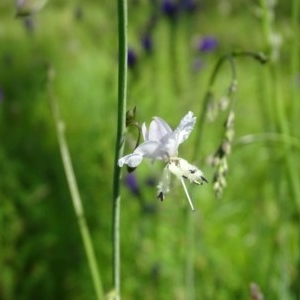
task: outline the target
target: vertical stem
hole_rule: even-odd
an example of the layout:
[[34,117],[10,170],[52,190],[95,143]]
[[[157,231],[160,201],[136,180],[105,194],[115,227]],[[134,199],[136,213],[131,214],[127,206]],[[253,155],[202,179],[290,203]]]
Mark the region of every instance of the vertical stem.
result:
[[298,131],[298,122],[300,110],[299,97],[298,91],[299,87],[297,87],[296,80],[299,75],[300,62],[299,61],[299,52],[300,48],[299,37],[300,32],[299,28],[299,24],[298,24],[300,16],[300,0],[293,0],[292,7],[292,28],[294,33],[294,37],[292,42],[291,51],[291,77],[292,75],[291,81],[293,85],[292,88],[292,94],[293,116],[293,133],[296,135]]
[[117,134],[115,148],[114,170],[113,183],[113,237],[113,280],[115,292],[115,300],[121,300],[120,291],[120,207],[121,203],[120,190],[121,170],[118,164],[118,159],[123,155],[123,141],[126,125],[126,103],[127,81],[127,4],[126,0],[117,0],[118,10],[118,32],[119,54],[118,81],[118,106],[117,129]]
[[[230,84],[228,90],[227,95],[231,97],[229,113],[233,110],[235,102],[235,98],[233,96],[237,87],[237,77],[235,65],[235,57],[249,57],[253,58],[261,63],[266,63],[266,58],[264,54],[250,51],[232,51],[220,57],[215,66],[211,75],[209,79],[208,88],[204,98],[200,113],[197,129],[196,137],[197,136],[194,148],[193,159],[194,161],[196,159],[196,155],[200,152],[200,148],[205,121],[205,118],[207,113],[208,105],[214,95],[213,94],[213,87],[219,71],[225,62],[228,61],[230,65],[231,73],[231,77]],[[187,255],[186,266],[186,273],[187,299],[191,300],[195,299],[195,272],[194,267],[195,253],[194,249],[195,245],[195,217],[191,214],[187,214],[187,231],[189,255]]]
[[52,91],[52,84],[54,72],[50,67],[48,73],[48,88],[49,98],[50,104],[56,127],[57,136],[62,159],[63,165],[65,171],[73,205],[79,226],[81,236],[83,241],[84,249],[86,253],[89,268],[92,278],[97,300],[104,300],[102,284],[98,267],[94,250],[90,233],[87,224],[82,203],[77,184],[74,172],[68,147],[65,137],[64,130],[64,123],[60,116],[58,105],[55,97]]
[[[291,81],[293,85],[292,88],[292,98],[293,116],[292,123],[293,127],[291,131],[295,136],[299,137],[298,128],[298,122],[300,110],[299,97],[299,88],[296,83],[297,78],[299,75],[300,62],[299,55],[300,44],[298,39],[300,31],[299,28],[300,6],[299,0],[293,0],[292,5],[292,27],[294,34],[294,36],[291,48]],[[298,283],[294,284],[293,283],[295,298],[300,297],[300,289]],[[298,178],[294,177],[292,180],[296,181],[293,184],[299,191],[299,182],[297,182]],[[299,273],[300,270],[300,259],[298,258],[297,265],[297,269]],[[300,197],[300,191],[297,192],[299,193],[295,193],[295,197],[298,197]],[[292,160],[290,160],[290,164],[294,164]],[[300,211],[299,205],[298,203],[298,210]],[[296,167],[294,167],[295,172]],[[295,278],[295,283],[297,280]],[[298,200],[297,202],[299,203],[299,199]]]
[[[290,132],[294,131],[290,124],[296,126],[297,122],[293,124],[288,117],[285,106],[285,102],[283,96],[280,72],[280,61],[274,60],[267,71],[266,75],[272,89],[273,94],[270,100],[275,108],[275,118],[277,130],[283,135],[284,141],[284,145],[283,149],[284,153],[283,167],[285,168],[288,187],[290,191],[292,200],[294,201],[294,208],[298,214],[298,221],[299,223],[300,209],[300,198],[299,173],[297,167],[295,154],[293,153],[288,145],[291,141],[291,137]],[[278,195],[279,204],[278,204],[282,217],[282,222],[290,222],[286,213],[287,209],[285,200],[287,198],[280,195],[287,192],[284,190],[284,185],[277,186],[277,181],[275,184],[275,188],[279,196]],[[273,33],[271,31],[272,27],[270,15],[271,14],[267,6],[267,0],[261,0],[261,4],[264,12],[263,26],[269,28],[269,32],[265,31],[265,38],[269,38],[266,36]],[[287,299],[292,297],[289,288],[291,285],[292,277],[285,277],[283,283],[278,291],[278,297],[281,299]],[[287,238],[285,233],[281,246],[278,250],[279,255],[282,257],[282,262],[280,266],[280,273],[283,274],[282,270],[284,270],[286,265]],[[291,64],[291,71],[297,73],[296,65],[298,64],[299,60],[296,53],[298,46],[297,42],[295,42],[291,51],[291,55],[292,59]],[[294,19],[299,17],[299,12],[293,12],[293,23],[298,27],[298,20]],[[297,109],[298,104],[295,105],[295,91],[293,91],[293,109]],[[296,4],[299,1],[293,2],[293,9],[299,9],[299,4]],[[277,173],[280,166],[277,165],[273,167]],[[292,118],[298,119],[295,111]],[[296,265],[300,265],[300,259]],[[299,293],[299,289],[295,292]],[[296,30],[295,33],[295,40],[296,36]],[[274,98],[275,104],[273,101]]]

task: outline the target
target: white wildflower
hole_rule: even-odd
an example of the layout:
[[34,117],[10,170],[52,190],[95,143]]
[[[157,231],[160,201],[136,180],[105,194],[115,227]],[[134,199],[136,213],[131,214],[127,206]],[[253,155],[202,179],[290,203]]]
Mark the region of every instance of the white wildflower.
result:
[[156,117],[153,118],[148,131],[144,123],[142,127],[142,131],[144,142],[137,147],[134,152],[119,159],[118,163],[121,168],[125,164],[132,168],[137,167],[142,161],[144,157],[154,160],[161,160],[167,162],[167,164],[163,171],[163,174],[161,180],[158,185],[158,199],[163,200],[166,193],[168,193],[170,189],[170,173],[174,174],[178,178],[179,178],[183,186],[191,207],[193,211],[194,208],[186,188],[184,181],[186,179],[193,183],[200,184],[207,181],[200,170],[183,159],[178,157],[178,146],[187,139],[191,131],[193,130],[196,119],[192,112],[188,112],[183,118],[177,128],[173,131],[167,123],[163,119]]

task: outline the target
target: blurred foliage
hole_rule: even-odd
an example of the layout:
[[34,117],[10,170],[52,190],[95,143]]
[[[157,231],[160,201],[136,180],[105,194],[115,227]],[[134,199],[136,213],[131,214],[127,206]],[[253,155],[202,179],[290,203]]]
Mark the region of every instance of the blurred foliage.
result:
[[[66,124],[66,133],[77,178],[93,239],[105,290],[111,290],[111,214],[112,210],[111,195],[116,120],[117,74],[117,24],[116,3],[112,1],[72,1],[50,0],[40,12],[27,18],[15,18],[16,9],[10,0],[0,2],[0,195],[0,299],[94,299],[94,293],[60,157],[46,89],[46,68],[51,63],[56,73],[54,90]],[[250,283],[256,282],[267,299],[300,299],[299,284],[300,252],[299,241],[299,207],[292,191],[285,161],[288,149],[282,144],[265,142],[246,145],[236,144],[228,158],[227,187],[221,200],[216,199],[211,185],[191,188],[194,203],[196,207],[194,252],[195,288],[196,299],[250,299]],[[268,52],[268,43],[262,32],[262,10],[257,1],[179,1],[180,5],[172,9],[173,1],[130,0],[128,8],[129,18],[128,30],[130,54],[128,84],[128,109],[136,108],[135,121],[149,123],[152,116],[160,116],[175,126],[188,110],[200,115],[209,77],[219,57],[223,54],[236,49]],[[173,179],[174,188],[163,203],[155,199],[156,187],[163,165],[158,163],[152,166],[144,162],[134,173],[139,191],[132,191],[124,178],[121,218],[122,293],[124,299],[187,299],[186,262],[190,255],[187,217],[190,212],[179,184]],[[268,67],[247,58],[237,58],[236,62],[238,82],[235,110],[235,140],[250,133],[281,132],[272,96],[278,92],[264,93],[271,85],[265,71]],[[279,75],[281,103],[293,132],[298,125],[292,122],[291,90],[296,88],[299,97],[299,75],[290,72],[290,52],[295,38],[291,20],[292,9],[290,1],[278,1],[274,17],[280,53],[279,61],[273,63]],[[215,153],[222,137],[226,111],[220,111],[213,123],[206,120],[196,162],[212,182],[213,171],[206,158]],[[213,89],[214,100],[219,101],[226,93],[232,76],[226,63],[221,69]],[[180,155],[188,159],[192,157],[197,136],[193,132],[188,140],[180,148]],[[129,129],[126,139],[126,153],[131,152],[136,142],[136,128]],[[299,153],[293,151],[293,169],[299,170]]]

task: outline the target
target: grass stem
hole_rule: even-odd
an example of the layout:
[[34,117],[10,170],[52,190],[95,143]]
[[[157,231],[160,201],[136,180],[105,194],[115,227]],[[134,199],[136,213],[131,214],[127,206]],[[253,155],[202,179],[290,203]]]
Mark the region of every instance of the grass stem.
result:
[[82,203],[76,180],[74,171],[68,147],[65,136],[64,123],[60,115],[59,108],[55,97],[52,89],[52,85],[54,74],[54,70],[50,67],[48,70],[48,87],[49,99],[52,112],[54,120],[56,127],[56,131],[58,139],[59,147],[66,176],[70,192],[73,205],[78,223],[80,231],[81,236],[83,241],[84,249],[87,257],[89,269],[91,274],[96,295],[97,300],[101,300],[104,299],[101,279],[93,246],[90,232],[88,228]]

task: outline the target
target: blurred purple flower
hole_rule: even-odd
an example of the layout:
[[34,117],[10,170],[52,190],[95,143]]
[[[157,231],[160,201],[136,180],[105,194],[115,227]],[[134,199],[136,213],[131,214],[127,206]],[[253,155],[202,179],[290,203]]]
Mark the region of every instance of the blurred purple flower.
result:
[[135,66],[137,62],[137,55],[135,51],[131,48],[128,48],[127,56],[127,60],[128,66],[130,69],[133,69]]
[[202,38],[198,44],[198,50],[202,52],[211,52],[215,50],[218,46],[218,42],[216,38],[213,36],[206,36]]
[[126,185],[132,193],[136,196],[140,196],[141,194],[136,178],[134,173],[128,173],[125,178],[125,183]]
[[4,101],[3,100],[4,98],[2,89],[0,87],[0,103]]
[[173,0],[163,0],[161,6],[162,12],[168,17],[172,19],[176,16],[178,11],[178,7],[177,3]]
[[142,36],[141,41],[142,46],[146,53],[147,52],[148,54],[152,53],[153,47],[153,42],[151,36],[148,34],[146,34]]
[[145,180],[145,184],[150,187],[155,187],[157,184],[157,179],[153,177],[149,177]]
[[198,8],[198,1],[196,0],[182,0],[181,2],[181,6],[184,11],[192,13],[193,12]]

